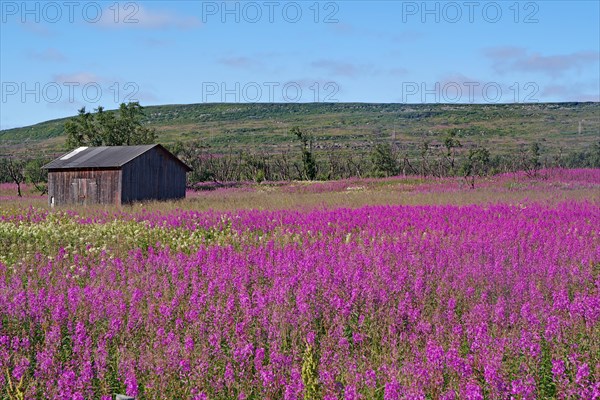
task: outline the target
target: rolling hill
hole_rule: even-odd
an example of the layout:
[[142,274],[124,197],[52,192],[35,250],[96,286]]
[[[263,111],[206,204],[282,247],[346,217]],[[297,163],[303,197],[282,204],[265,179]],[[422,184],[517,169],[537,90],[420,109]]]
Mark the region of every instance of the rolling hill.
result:
[[[228,103],[222,104],[161,105],[146,107],[144,123],[157,129],[159,143],[166,143],[198,141],[209,146],[216,152],[248,150],[274,152],[297,144],[289,131],[290,127],[297,126],[312,133],[317,151],[341,150],[348,151],[368,150],[375,143],[391,140],[410,153],[416,153],[424,139],[440,146],[442,138],[449,129],[459,129],[463,143],[481,143],[499,153],[509,152],[522,145],[536,141],[541,143],[548,153],[583,150],[600,139],[600,103],[483,104],[380,104],[358,103],[256,103]],[[65,151],[64,118],[44,122],[30,126],[0,131],[0,152],[12,154],[35,153],[54,154]]]

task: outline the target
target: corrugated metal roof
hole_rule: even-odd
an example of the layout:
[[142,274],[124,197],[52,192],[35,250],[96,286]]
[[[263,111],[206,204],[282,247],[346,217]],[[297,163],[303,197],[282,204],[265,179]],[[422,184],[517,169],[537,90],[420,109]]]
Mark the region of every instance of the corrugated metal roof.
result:
[[177,158],[170,153],[159,144],[151,145],[123,146],[81,147],[66,154],[43,166],[44,169],[66,169],[89,168],[116,168],[120,167],[151,149],[157,146],[163,150],[180,163],[184,165],[186,169],[190,170],[190,168]]

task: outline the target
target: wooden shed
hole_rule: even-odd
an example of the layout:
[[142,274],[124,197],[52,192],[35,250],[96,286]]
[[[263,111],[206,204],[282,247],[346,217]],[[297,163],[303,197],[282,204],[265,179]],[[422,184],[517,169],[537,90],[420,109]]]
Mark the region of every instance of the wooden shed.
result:
[[147,200],[161,200],[180,199],[185,197],[186,183],[186,173],[192,169],[159,144],[153,145],[86,147],[80,147],[47,164],[43,168],[48,170],[48,201],[50,206],[69,204],[89,205],[94,204],[113,204],[118,205]]

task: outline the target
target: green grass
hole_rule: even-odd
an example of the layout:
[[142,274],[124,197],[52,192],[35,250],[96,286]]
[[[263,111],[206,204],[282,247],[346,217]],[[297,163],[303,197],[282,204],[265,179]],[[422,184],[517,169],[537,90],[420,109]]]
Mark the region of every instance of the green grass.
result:
[[[288,132],[290,128],[297,125],[313,134],[317,151],[343,150],[358,151],[369,149],[374,143],[395,138],[400,148],[414,154],[418,153],[419,145],[426,139],[439,146],[448,129],[459,128],[462,144],[481,144],[493,147],[496,153],[507,153],[534,141],[539,141],[549,154],[585,150],[600,137],[600,103],[551,103],[482,105],[328,103],[275,104],[206,104],[146,106],[145,123],[159,131],[158,142],[168,144],[180,140],[185,142],[199,140],[213,148],[215,152],[237,150],[279,152],[296,145],[294,138]],[[57,119],[26,127],[0,131],[0,149],[13,153],[42,152],[54,155],[65,150],[64,119]],[[579,120],[584,120],[582,135],[578,133]]]

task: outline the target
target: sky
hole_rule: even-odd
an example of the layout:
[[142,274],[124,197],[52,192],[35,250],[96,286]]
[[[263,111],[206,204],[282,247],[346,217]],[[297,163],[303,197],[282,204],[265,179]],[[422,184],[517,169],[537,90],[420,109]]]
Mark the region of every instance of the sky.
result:
[[19,127],[76,114],[80,107],[115,109],[123,102],[138,101],[144,106],[164,104],[285,102],[464,103],[518,103],[600,101],[600,6],[598,1],[313,1],[0,1],[0,129]]

